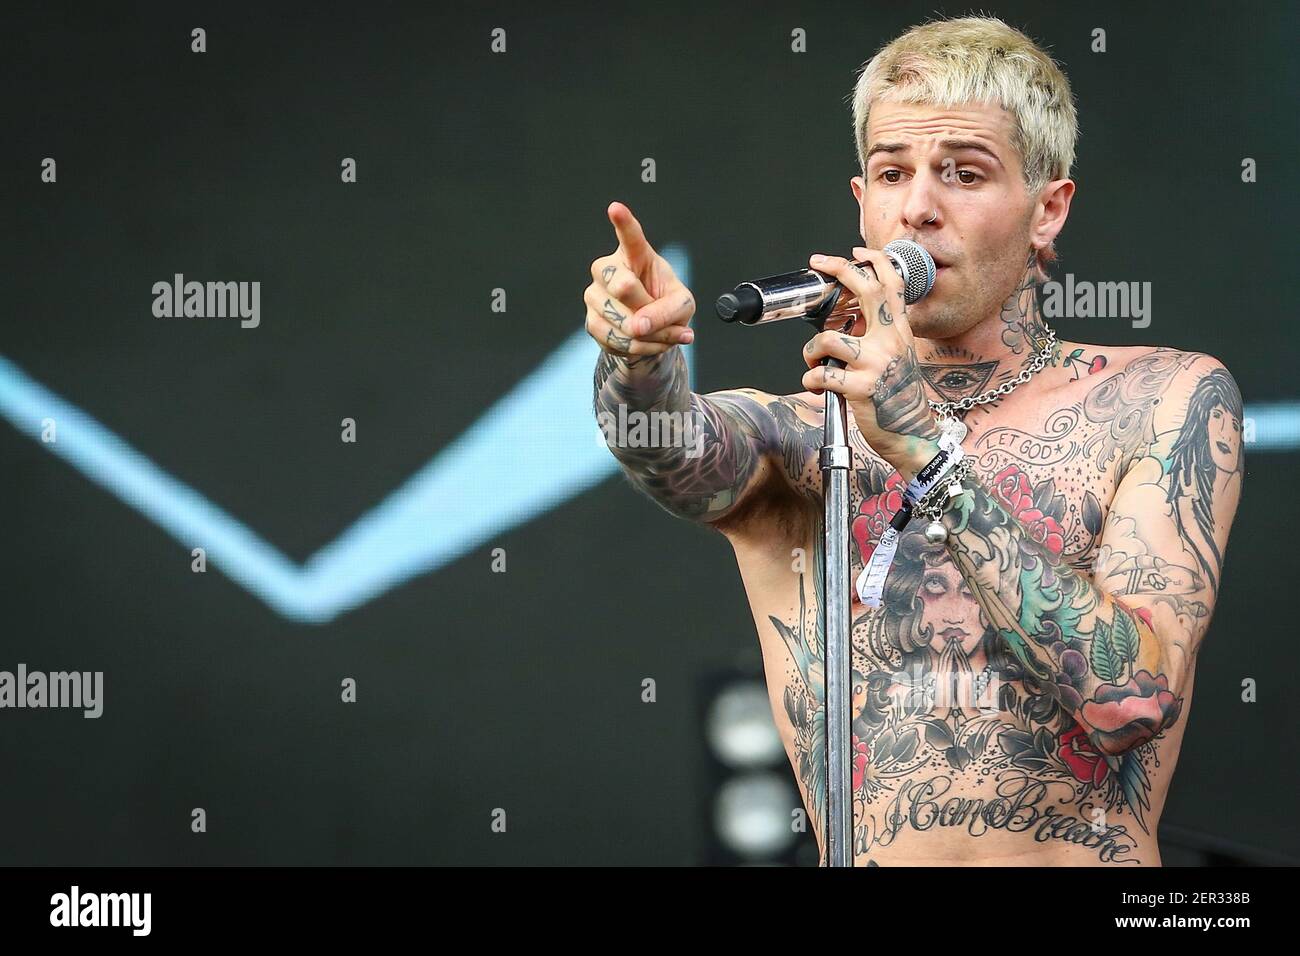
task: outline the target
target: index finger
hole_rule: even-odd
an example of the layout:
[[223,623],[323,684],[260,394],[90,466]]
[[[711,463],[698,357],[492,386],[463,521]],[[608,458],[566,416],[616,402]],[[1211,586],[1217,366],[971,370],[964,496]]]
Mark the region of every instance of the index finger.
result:
[[626,205],[616,201],[607,208],[607,215],[614,226],[619,245],[631,269],[639,276],[654,263],[655,253],[646,238],[639,222]]

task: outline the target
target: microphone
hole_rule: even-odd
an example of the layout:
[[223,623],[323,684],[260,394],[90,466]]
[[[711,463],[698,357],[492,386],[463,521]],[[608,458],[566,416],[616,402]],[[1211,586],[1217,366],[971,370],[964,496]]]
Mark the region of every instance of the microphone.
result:
[[[829,320],[857,311],[857,295],[841,298],[844,287],[840,282],[812,269],[808,268],[739,284],[734,290],[719,297],[714,308],[723,321],[754,325],[794,318]],[[936,271],[935,263],[929,252],[913,240],[897,239],[887,244],[883,249],[904,281],[905,302],[912,304],[924,297],[933,287]]]

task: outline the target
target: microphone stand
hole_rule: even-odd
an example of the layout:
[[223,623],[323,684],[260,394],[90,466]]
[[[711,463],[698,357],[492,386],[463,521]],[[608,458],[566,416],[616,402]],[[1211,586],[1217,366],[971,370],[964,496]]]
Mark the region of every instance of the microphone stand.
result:
[[[848,443],[847,403],[841,394],[828,389],[824,393],[825,404],[823,441],[819,458],[822,475],[824,504],[823,620],[824,648],[827,807],[826,820],[826,860],[829,867],[850,867],[854,864],[853,839],[851,740],[851,692],[852,676],[850,631],[849,476],[852,465],[852,450]],[[804,317],[820,332],[843,291],[841,286],[816,313]],[[820,364],[843,369],[846,363],[829,357]],[[851,328],[856,314],[849,313],[847,328]]]
[[[821,604],[825,683],[826,791],[825,847],[828,867],[854,865],[852,803],[851,727],[852,677],[850,628],[851,590],[849,551],[849,474],[852,464],[852,450],[848,443],[847,403],[839,393],[825,389],[824,434],[819,456],[825,505]],[[844,289],[839,283],[820,306],[802,314],[809,292],[803,270],[762,279],[760,283],[744,283],[718,300],[717,311],[722,320],[756,324],[768,304],[774,320],[800,315],[820,332],[833,313]],[[905,301],[914,303],[929,292],[935,280],[935,265],[928,251],[912,240],[894,240],[882,250],[889,255],[904,282]],[[841,331],[851,329],[861,308],[844,310],[849,323]],[[845,369],[843,361],[827,358],[822,366]]]

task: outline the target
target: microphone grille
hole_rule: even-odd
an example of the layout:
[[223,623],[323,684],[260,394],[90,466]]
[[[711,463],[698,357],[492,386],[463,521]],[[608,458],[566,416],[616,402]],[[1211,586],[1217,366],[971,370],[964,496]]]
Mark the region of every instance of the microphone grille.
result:
[[931,289],[935,280],[936,270],[934,260],[926,250],[916,242],[905,239],[897,239],[887,244],[882,251],[892,255],[901,266],[901,271],[905,286],[904,292],[906,302],[911,305],[924,297]]

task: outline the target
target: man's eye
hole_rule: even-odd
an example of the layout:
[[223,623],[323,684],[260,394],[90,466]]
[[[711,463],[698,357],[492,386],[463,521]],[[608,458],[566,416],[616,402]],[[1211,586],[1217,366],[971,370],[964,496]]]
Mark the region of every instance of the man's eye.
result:
[[[978,174],[971,170],[958,170],[956,175],[958,176],[960,182],[968,185],[978,181]],[[970,179],[960,179],[964,176],[968,176],[973,177]]]
[[901,171],[896,169],[891,169],[883,171],[882,176],[886,182],[893,183],[900,181],[896,178],[889,178],[892,177],[901,176]]

